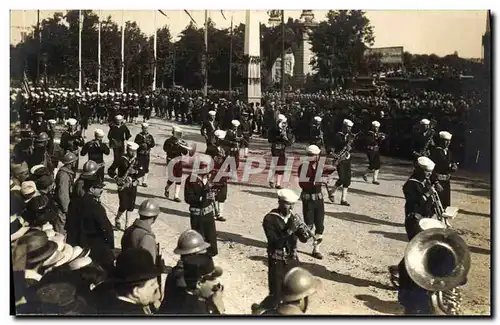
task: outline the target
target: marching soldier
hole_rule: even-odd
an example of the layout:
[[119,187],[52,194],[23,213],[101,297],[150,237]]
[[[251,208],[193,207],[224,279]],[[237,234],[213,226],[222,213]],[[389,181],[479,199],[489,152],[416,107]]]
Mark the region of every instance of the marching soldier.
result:
[[333,203],[336,190],[340,187],[342,187],[342,195],[340,204],[346,206],[351,206],[347,201],[347,195],[348,189],[351,183],[351,159],[350,150],[352,149],[351,145],[354,140],[355,136],[351,131],[354,123],[347,119],[343,119],[343,130],[338,132],[337,133],[334,139],[334,154],[340,154],[343,150],[347,150],[345,154],[340,157],[340,161],[337,166],[337,171],[339,178],[334,185],[331,190],[328,190],[329,198]]
[[313,124],[311,128],[310,135],[310,144],[318,146],[321,150],[324,146],[323,133],[321,126],[322,118],[318,116],[315,116],[313,120]]
[[[142,166],[137,159],[137,151],[139,146],[133,142],[127,142],[127,152],[114,164],[109,168],[108,172],[109,176],[115,179],[118,187],[119,205],[118,212],[115,219],[115,227],[120,230],[124,230],[128,225],[129,219],[129,215],[134,211],[137,192],[138,179],[144,175]],[[122,216],[125,211],[125,227],[123,227],[122,220]],[[118,170],[116,174],[116,169]]]
[[89,161],[93,161],[98,164],[98,168],[97,175],[101,181],[104,181],[104,177],[105,169],[103,155],[109,155],[110,150],[107,144],[103,143],[104,131],[100,129],[95,129],[94,134],[95,138],[84,145],[81,151],[81,155],[84,156],[88,154]]
[[110,142],[110,147],[113,151],[113,165],[124,155],[125,147],[124,142],[129,140],[131,138],[131,134],[127,126],[123,122],[123,118],[121,115],[117,115],[113,118],[115,118],[115,124],[112,124],[108,133],[108,138]]
[[[286,162],[286,147],[292,145],[294,141],[294,137],[287,125],[287,119],[284,115],[280,114],[278,116],[278,123],[275,127],[270,129],[268,136],[268,142],[271,143],[271,154],[273,158],[277,157],[277,161],[276,166],[273,172],[273,179],[269,181],[269,186],[272,188],[281,189],[281,185],[282,177],[284,173],[284,169]],[[275,184],[276,182],[276,188],[274,184]]]
[[434,145],[434,129],[430,125],[430,121],[427,119],[422,119],[420,122],[420,127],[417,133],[413,135],[412,152],[415,159],[416,159],[422,156],[428,157],[430,154],[430,150]]
[[139,162],[143,167],[144,174],[141,185],[144,187],[147,187],[147,179],[149,171],[150,157],[150,153],[151,149],[155,147],[155,142],[153,137],[148,131],[148,123],[142,123],[142,130],[135,138],[134,142],[138,144],[139,148],[137,154],[137,158]]
[[430,197],[431,195],[430,187],[431,185],[430,178],[435,166],[435,163],[427,157],[419,157],[414,170],[410,177],[403,186],[403,191],[405,198],[405,229],[410,241],[418,232],[418,223],[421,218],[430,218],[434,215],[433,207],[433,203]]
[[[208,147],[205,153],[211,157],[214,162],[214,166],[211,172],[211,178],[215,179],[220,169],[224,163],[227,156],[226,152],[222,144],[226,136],[226,131],[220,130],[215,131],[216,142],[215,142],[217,146],[212,146]],[[224,202],[226,201],[228,192],[227,177],[219,176],[219,180],[217,182],[213,181],[214,190],[216,190],[215,202],[215,216],[216,220],[223,222],[227,220],[223,217],[223,212]],[[229,172],[230,167],[228,164],[226,172]]]
[[383,133],[379,133],[380,123],[377,121],[372,121],[372,130],[369,131],[366,137],[366,147],[368,160],[369,164],[368,168],[363,175],[364,181],[369,181],[367,177],[368,173],[373,172],[373,178],[372,183],[376,185],[380,184],[378,181],[378,176],[380,168],[380,143],[385,140],[385,136]]
[[[318,259],[324,258],[319,249],[322,241],[322,237],[324,230],[324,202],[322,192],[322,186],[321,179],[315,179],[318,177],[322,177],[326,175],[331,174],[333,170],[328,171],[322,170],[321,175],[317,175],[318,168],[322,168],[322,166],[318,166],[321,150],[317,145],[310,145],[307,149],[307,153],[311,160],[303,163],[298,167],[299,185],[302,190],[301,196],[304,220],[306,224],[311,230],[315,227],[315,240],[313,246],[312,256]],[[303,170],[307,168],[305,175]]]
[[234,157],[236,164],[236,169],[240,168],[239,167],[239,146],[242,139],[241,135],[240,134],[240,130],[237,128],[240,126],[240,122],[237,120],[233,120],[231,121],[232,127],[232,129],[228,130],[224,139],[227,143],[229,148],[228,149],[228,153],[230,157]]
[[249,144],[251,136],[252,136],[253,130],[251,121],[249,121],[249,114],[247,111],[243,111],[241,115],[242,115],[242,121],[240,125],[240,129],[242,137],[242,142],[241,140],[240,146],[243,150],[243,155],[245,158],[248,156]]
[[[79,160],[79,150],[78,148],[83,146],[85,142],[82,136],[81,132],[76,130],[77,119],[71,118],[67,120],[68,129],[62,133],[61,138],[60,145],[62,149],[66,152],[70,152],[74,153]],[[78,159],[74,167],[75,173],[78,169]]]
[[152,100],[151,100],[149,95],[146,95],[144,100],[143,107],[143,123],[145,123],[150,119],[152,110],[153,109],[152,105],[153,106]]
[[49,133],[49,129],[47,124],[43,119],[44,115],[44,111],[39,111],[35,112],[35,120],[33,124],[32,122],[31,129],[35,135],[38,135],[43,132],[47,134]]
[[138,209],[139,219],[136,219],[132,225],[126,229],[122,238],[121,243],[122,251],[132,248],[142,248],[150,253],[154,261],[156,261],[158,257],[157,246],[155,236],[152,230],[152,226],[155,222],[160,212],[160,206],[153,200],[144,200]]
[[[285,276],[283,282],[283,302],[275,309],[266,311],[261,315],[302,315],[306,313],[310,304],[311,296],[320,288],[321,284],[320,280],[316,278],[308,271],[300,267],[293,267]],[[256,309],[253,313],[257,314]]]
[[215,119],[216,115],[215,111],[212,110],[208,112],[209,118],[208,120],[203,122],[200,132],[201,132],[201,135],[205,137],[207,146],[214,143],[215,142],[214,133],[215,131],[219,129],[219,125],[217,121]]
[[[173,128],[172,134],[174,134],[164,142],[163,149],[167,155],[166,159],[167,161],[167,168],[168,172],[172,167],[172,175],[169,174],[166,186],[164,192],[165,197],[169,198],[169,188],[174,182],[175,184],[174,202],[181,202],[181,199],[179,198],[182,174],[183,167],[182,166],[182,162],[180,159],[183,155],[188,154],[189,150],[186,143],[182,138],[182,132],[181,128],[177,126]],[[173,166],[169,166],[172,159],[178,159]]]
[[452,134],[446,131],[441,131],[439,134],[440,142],[439,146],[432,148],[430,152],[430,159],[436,164],[431,177],[431,180],[435,183],[442,206],[445,209],[451,205],[451,191],[450,182],[451,174],[457,171],[458,167],[458,164],[452,161],[452,156],[449,147],[451,142]]
[[214,212],[214,208],[215,194],[209,182],[209,172],[208,170],[210,158],[209,156],[203,156],[199,166],[199,170],[193,170],[193,173],[186,180],[184,192],[184,198],[186,203],[189,204],[190,218],[191,229],[195,230],[202,235],[205,241],[209,243],[208,254],[215,257],[218,253],[217,244],[217,237]]

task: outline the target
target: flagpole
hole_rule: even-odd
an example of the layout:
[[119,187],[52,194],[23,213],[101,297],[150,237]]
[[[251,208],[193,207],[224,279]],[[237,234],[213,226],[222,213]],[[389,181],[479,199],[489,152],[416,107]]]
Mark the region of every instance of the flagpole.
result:
[[204,73],[204,96],[206,97],[208,93],[208,10],[205,10],[205,22],[204,41],[205,45],[204,54],[205,61],[203,75]]
[[122,9],[122,29],[121,48],[121,85],[120,87],[122,94],[124,90],[124,45],[125,27],[124,16],[124,12]]
[[41,44],[41,40],[40,21],[40,10],[37,10],[37,35],[38,39],[37,58],[37,77],[36,82],[37,86],[38,86],[40,79],[40,58]]
[[82,18],[82,13],[80,9],[79,12],[79,90],[81,93],[82,89],[82,55],[81,51],[82,43],[82,37],[81,39],[82,33],[82,27],[83,23]]
[[157,66],[156,62],[157,58],[157,17],[156,10],[154,10],[154,58],[153,77],[153,81],[152,90],[155,91],[156,89]]
[[231,18],[230,37],[230,44],[229,63],[229,95],[231,99],[232,97],[232,62],[233,42],[233,15],[231,12]]
[[100,94],[101,78],[101,22],[100,18],[101,14],[101,10],[99,10],[98,17],[98,79],[97,90],[98,94]]

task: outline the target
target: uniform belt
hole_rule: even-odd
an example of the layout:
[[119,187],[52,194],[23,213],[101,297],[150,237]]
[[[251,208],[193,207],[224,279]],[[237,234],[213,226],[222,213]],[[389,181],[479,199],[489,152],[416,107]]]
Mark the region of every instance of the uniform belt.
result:
[[285,147],[285,145],[283,144],[275,144],[273,145],[274,149],[284,149]]
[[450,180],[451,176],[450,174],[436,174],[438,180],[441,181],[446,181]]
[[368,146],[367,149],[370,150],[375,151],[379,149],[379,146]]
[[198,216],[203,214],[204,215],[211,213],[214,211],[212,205],[211,205],[204,208],[198,208],[190,207],[189,210],[192,215],[194,215]]
[[322,200],[323,198],[323,194],[321,193],[312,193],[314,194],[307,193],[303,193],[301,194],[301,198],[304,202],[304,200],[313,200],[311,201]]

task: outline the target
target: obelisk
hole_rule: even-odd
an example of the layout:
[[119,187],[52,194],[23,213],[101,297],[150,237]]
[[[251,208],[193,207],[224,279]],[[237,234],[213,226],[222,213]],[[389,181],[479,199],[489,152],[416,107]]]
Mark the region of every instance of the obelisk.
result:
[[308,75],[313,73],[313,68],[310,62],[314,55],[311,49],[311,45],[309,39],[308,32],[311,28],[317,24],[314,20],[314,15],[312,10],[303,10],[300,19],[301,19],[300,28],[300,40],[298,48],[295,54],[294,76],[296,87],[301,88],[304,84]]
[[251,10],[246,10],[245,33],[244,53],[247,60],[246,79],[247,84],[245,88],[245,95],[248,103],[261,103],[261,83],[260,60],[260,23],[253,14]]

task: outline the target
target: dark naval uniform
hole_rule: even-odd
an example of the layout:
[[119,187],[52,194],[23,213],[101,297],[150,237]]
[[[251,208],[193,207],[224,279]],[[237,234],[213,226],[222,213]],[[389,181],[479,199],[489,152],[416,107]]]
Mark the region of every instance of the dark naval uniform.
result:
[[149,173],[150,153],[151,149],[155,147],[155,142],[153,136],[150,134],[145,134],[141,132],[135,138],[134,142],[138,144],[139,148],[137,152],[137,158],[139,162],[142,166],[145,173]]
[[[119,212],[130,211],[134,211],[137,192],[138,178],[142,177],[144,173],[142,166],[138,161],[137,157],[133,158],[124,155],[119,159],[115,165],[110,167],[108,171],[109,176],[113,178],[117,176],[120,178],[124,176],[128,169],[131,164],[133,164],[132,170],[127,176],[131,178],[131,182],[130,186],[121,188],[118,189],[119,203]],[[117,173],[116,174],[115,169],[118,169]]]
[[[79,147],[82,147],[85,143],[83,138],[82,135],[81,131],[78,131],[71,133],[67,131],[64,131],[61,136],[60,146],[66,153],[70,152],[74,153],[79,159]],[[78,169],[79,160],[77,160],[74,169],[76,172]]]
[[438,195],[441,201],[443,208],[445,209],[451,205],[451,189],[450,184],[451,174],[454,172],[453,167],[452,155],[449,149],[445,149],[441,147],[433,147],[430,152],[430,159],[435,163],[435,167],[433,173],[431,177],[431,181],[438,182],[443,188],[442,192],[438,192]]
[[204,121],[200,130],[201,134],[201,135],[205,137],[207,146],[210,144],[214,144],[216,139],[214,135],[214,132],[219,129],[219,125],[217,121],[211,121],[205,120],[207,121]]
[[382,141],[381,134],[377,132],[370,130],[365,138],[366,143],[365,144],[366,152],[369,163],[368,170],[376,170],[380,169],[380,142]]
[[271,143],[271,153],[272,157],[278,157],[276,167],[279,167],[275,172],[275,174],[281,175],[285,173],[283,168],[286,164],[286,147],[291,146],[294,140],[293,136],[288,128],[286,136],[282,133],[278,127],[274,127],[269,130],[268,138],[268,142]]
[[236,165],[236,169],[240,168],[239,167],[239,154],[240,156],[239,150],[240,146],[241,136],[239,128],[236,130],[232,129],[227,131],[226,137],[224,139],[225,141],[228,145],[228,154],[230,157],[234,157]]
[[84,156],[88,154],[88,159],[96,162],[99,166],[99,168],[96,174],[97,174],[101,181],[104,181],[104,177],[105,169],[103,155],[110,155],[110,150],[107,144],[103,143],[102,141],[98,141],[94,139],[86,143],[83,147],[81,151],[81,155]]
[[321,150],[324,147],[323,132],[320,124],[315,124],[311,126],[310,135],[310,139],[309,144],[318,146]]
[[[183,155],[188,154],[188,150],[184,148],[179,145],[179,140],[173,136],[164,141],[163,149],[167,155],[166,160],[167,158],[167,166],[172,159],[180,157]],[[167,181],[167,186],[173,183],[177,184],[181,184],[181,179],[183,171],[182,162],[183,161],[179,160],[174,164],[172,174],[173,172],[173,177],[180,179],[174,182],[169,178]]]
[[[413,135],[412,150],[415,159],[417,159],[421,156],[426,156],[427,158],[430,154],[430,150],[434,145],[434,141],[433,137],[434,135],[433,131],[429,130],[423,133],[417,133]],[[426,146],[427,144],[427,149],[423,152]]]
[[241,132],[242,140],[240,144],[241,148],[248,148],[249,146],[250,138],[252,134],[253,129],[252,128],[252,123],[247,120],[243,120],[242,122],[241,120],[240,128],[239,126]]
[[[346,158],[342,159],[337,166],[337,170],[339,178],[334,185],[337,187],[341,187],[348,188],[351,184],[351,157],[349,152]],[[335,136],[333,146],[334,144],[334,153],[339,153],[347,144],[354,136],[352,133],[346,133],[339,131]]]
[[131,138],[130,132],[127,126],[123,124],[119,125],[121,126],[112,125],[108,133],[108,138],[110,142],[110,147],[113,151],[113,164],[125,153],[125,149],[124,142]]
[[426,181],[414,174],[413,173],[403,186],[403,191],[405,198],[405,229],[410,241],[418,232],[420,218],[429,218],[433,216],[432,203],[430,199],[426,196],[424,194],[428,192],[427,181]]

